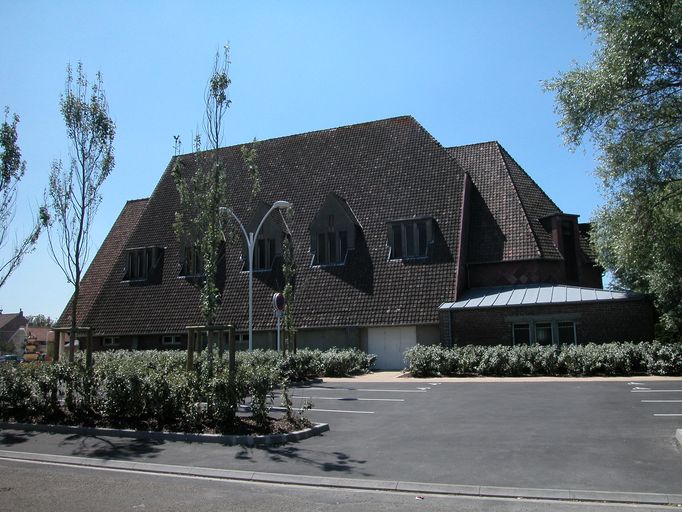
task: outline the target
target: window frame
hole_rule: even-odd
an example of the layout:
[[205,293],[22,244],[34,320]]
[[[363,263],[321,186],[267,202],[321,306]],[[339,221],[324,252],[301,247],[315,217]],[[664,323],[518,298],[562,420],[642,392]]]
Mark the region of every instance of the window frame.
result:
[[[182,345],[182,335],[162,335],[161,338],[161,345],[164,346],[168,347],[172,346],[176,347]],[[172,339],[170,340],[172,341],[167,341],[168,338]]]
[[104,348],[118,347],[120,344],[119,337],[117,336],[105,336],[101,338],[101,346]]
[[432,217],[423,217],[425,216],[406,219],[392,220],[388,222],[389,227],[388,232],[389,259],[394,261],[425,260],[429,258],[429,249],[432,245],[434,241],[434,221]]
[[[512,345],[522,344],[526,344],[526,341],[516,342],[516,331],[518,327],[525,326],[529,331],[529,338],[528,345],[540,345],[537,340],[538,336],[538,327],[546,329],[549,324],[550,340],[549,344],[543,342],[542,346],[549,346],[574,345],[578,345],[577,329],[578,318],[573,316],[569,318],[540,316],[538,317],[527,317],[507,319],[507,323],[511,323],[512,337]],[[563,343],[559,334],[559,324],[572,324],[573,332],[573,341]]]
[[165,248],[160,246],[147,246],[143,247],[137,247],[126,249],[126,262],[123,282],[143,282],[148,281],[154,276],[155,272],[160,272]]

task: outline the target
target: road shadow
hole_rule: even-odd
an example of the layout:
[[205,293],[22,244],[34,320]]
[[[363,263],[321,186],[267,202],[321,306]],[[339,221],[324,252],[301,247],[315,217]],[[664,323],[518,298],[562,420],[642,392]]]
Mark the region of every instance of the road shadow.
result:
[[281,463],[302,463],[326,473],[332,473],[370,477],[374,475],[361,470],[363,466],[368,461],[353,458],[342,452],[328,452],[308,450],[298,446],[294,442],[283,445],[273,446],[251,447],[242,446],[235,455],[235,459],[256,463],[260,462],[261,457],[264,456],[272,462]]
[[66,446],[71,448],[71,454],[77,456],[86,456],[106,459],[121,460],[150,459],[156,458],[162,450],[163,440],[143,439],[113,439],[95,436],[72,435],[65,438],[60,444],[60,446]]
[[7,446],[11,446],[24,443],[28,441],[32,437],[36,435],[35,433],[26,432],[22,432],[18,434],[10,432],[3,432],[0,435],[0,445]]

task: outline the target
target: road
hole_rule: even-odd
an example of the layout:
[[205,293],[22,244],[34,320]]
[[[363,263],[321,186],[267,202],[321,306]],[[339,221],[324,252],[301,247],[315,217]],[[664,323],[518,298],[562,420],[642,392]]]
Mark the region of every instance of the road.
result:
[[[306,414],[311,420],[329,422],[332,430],[321,436],[279,447],[247,448],[195,443],[165,442],[14,431],[0,432],[0,450],[185,466],[275,473],[303,477],[307,476],[517,488],[589,490],[622,493],[657,493],[682,494],[682,451],[674,438],[675,429],[682,428],[682,380],[595,382],[577,379],[568,381],[440,382],[436,380],[382,383],[356,382],[329,382],[292,390],[295,404],[311,399],[315,407]],[[398,509],[405,494],[371,493],[372,499]],[[348,490],[321,489],[319,495],[344,503],[340,496],[359,496]],[[216,489],[230,488],[248,495],[255,484],[221,483]],[[492,500],[483,510],[514,510],[513,503]],[[278,491],[259,484],[257,495],[266,505],[270,496],[277,496]],[[292,488],[286,496],[319,496],[310,489]],[[456,498],[469,506],[474,498]],[[150,477],[134,478],[141,485]],[[530,501],[528,511],[541,504]],[[26,464],[4,460],[5,465]],[[215,483],[201,483],[212,489]],[[169,477],[156,477],[165,482]]]
[[0,461],[0,473],[3,481],[0,488],[0,512],[35,511],[68,512],[121,512],[184,511],[203,512],[231,511],[276,512],[325,511],[364,512],[412,512],[421,510],[432,512],[541,512],[550,510],[554,512],[618,511],[657,512],[674,509],[668,507],[572,503],[511,499],[486,499],[365,491],[240,483],[199,478],[176,477],[103,470],[93,470],[37,464]]

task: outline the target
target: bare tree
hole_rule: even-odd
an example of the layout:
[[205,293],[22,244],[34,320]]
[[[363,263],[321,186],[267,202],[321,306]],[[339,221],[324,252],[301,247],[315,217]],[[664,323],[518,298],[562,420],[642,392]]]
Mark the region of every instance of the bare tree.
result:
[[51,255],[70,283],[75,287],[71,303],[71,323],[69,361],[74,361],[74,342],[76,337],[78,302],[82,272],[89,259],[89,242],[91,224],[101,201],[100,187],[114,168],[113,142],[115,134],[115,124],[109,115],[107,102],[103,87],[101,73],[97,73],[95,82],[90,87],[82,65],[79,61],[74,75],[72,67],[68,65],[65,91],[60,100],[60,108],[67,130],[67,137],[70,145],[68,165],[64,165],[60,159],[53,161],[50,177],[48,194],[52,218],[51,228],[48,232]]

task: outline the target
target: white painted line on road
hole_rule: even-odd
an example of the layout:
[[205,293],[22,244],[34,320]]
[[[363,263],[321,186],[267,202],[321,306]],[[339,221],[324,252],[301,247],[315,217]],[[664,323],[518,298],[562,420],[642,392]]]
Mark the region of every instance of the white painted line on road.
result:
[[421,389],[386,389],[352,388],[322,387],[324,386],[306,386],[308,387],[295,388],[302,391],[308,389],[313,389],[323,391],[346,391],[369,392],[387,392],[410,393],[426,393],[426,391]]
[[678,413],[680,414],[655,414],[652,416],[661,417],[682,417],[682,413]]
[[628,382],[628,385],[636,385],[634,386],[644,385],[644,383],[636,382]]
[[644,387],[634,387],[633,390],[649,390],[652,388]]
[[682,403],[682,400],[641,400],[641,402],[646,403]]
[[425,391],[431,389],[430,387],[420,387],[416,389]]
[[343,398],[331,397],[302,396],[292,396],[292,398],[297,399],[327,400],[344,401],[374,401],[397,402],[404,402],[406,399],[382,398],[354,398],[356,397],[349,398],[341,397]]
[[411,393],[426,393],[426,391],[418,388],[419,389],[413,390],[390,389],[357,389],[357,391],[368,392],[388,392]]
[[325,409],[320,409],[312,408],[314,409],[310,409],[307,411],[314,412],[324,412],[337,413],[360,414],[374,414],[374,412],[372,411],[355,411],[347,410]]
[[636,388],[631,390],[632,393],[656,393],[675,392],[682,392],[682,389],[636,389]]

